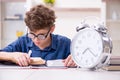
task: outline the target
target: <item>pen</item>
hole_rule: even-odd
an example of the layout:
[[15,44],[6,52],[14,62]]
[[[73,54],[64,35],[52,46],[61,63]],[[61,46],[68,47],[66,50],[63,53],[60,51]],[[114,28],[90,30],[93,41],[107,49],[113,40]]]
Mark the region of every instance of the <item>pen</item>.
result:
[[29,56],[31,56],[32,50],[29,50],[28,53]]

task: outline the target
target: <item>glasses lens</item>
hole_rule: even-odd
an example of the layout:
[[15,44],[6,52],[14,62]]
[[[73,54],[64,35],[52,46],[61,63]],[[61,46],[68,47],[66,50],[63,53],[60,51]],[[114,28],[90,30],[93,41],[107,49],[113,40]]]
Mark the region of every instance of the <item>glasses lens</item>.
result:
[[44,40],[46,37],[45,35],[38,35],[38,39]]
[[35,36],[33,35],[35,34],[29,33],[28,32],[28,37],[32,39],[34,39]]

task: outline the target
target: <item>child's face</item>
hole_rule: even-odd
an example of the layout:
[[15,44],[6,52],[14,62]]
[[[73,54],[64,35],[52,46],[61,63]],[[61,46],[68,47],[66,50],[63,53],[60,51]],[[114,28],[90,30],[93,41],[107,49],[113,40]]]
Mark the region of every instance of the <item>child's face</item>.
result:
[[47,42],[51,32],[51,29],[41,29],[35,32],[30,31],[28,34],[28,38],[29,36],[37,47],[38,46],[42,45]]

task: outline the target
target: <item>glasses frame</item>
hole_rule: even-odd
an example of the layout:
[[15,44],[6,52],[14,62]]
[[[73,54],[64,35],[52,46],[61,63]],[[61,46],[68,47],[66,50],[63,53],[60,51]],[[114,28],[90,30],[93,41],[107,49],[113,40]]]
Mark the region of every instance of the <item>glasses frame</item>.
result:
[[[41,33],[37,35],[36,35],[33,33],[27,33],[27,36],[32,39],[35,39],[37,36],[37,39],[42,40],[46,39],[50,31],[50,28],[46,34],[41,34]],[[33,35],[34,37],[33,38],[28,36],[30,35],[29,34]],[[43,36],[41,37],[38,36]]]

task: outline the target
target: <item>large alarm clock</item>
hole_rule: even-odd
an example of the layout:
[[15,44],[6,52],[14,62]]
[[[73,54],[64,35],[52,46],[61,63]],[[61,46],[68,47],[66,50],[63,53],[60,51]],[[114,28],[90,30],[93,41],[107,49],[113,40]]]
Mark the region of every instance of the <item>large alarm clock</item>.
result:
[[91,25],[90,25],[86,23],[81,23],[81,25],[80,26],[76,28],[77,32],[77,34],[73,37],[71,45],[71,54],[74,61],[77,65],[78,66],[82,68],[87,68],[93,70],[99,69],[100,68],[104,66],[109,63],[110,55],[111,57],[112,47],[112,41],[108,34],[107,35],[107,30],[104,26],[103,24]]

